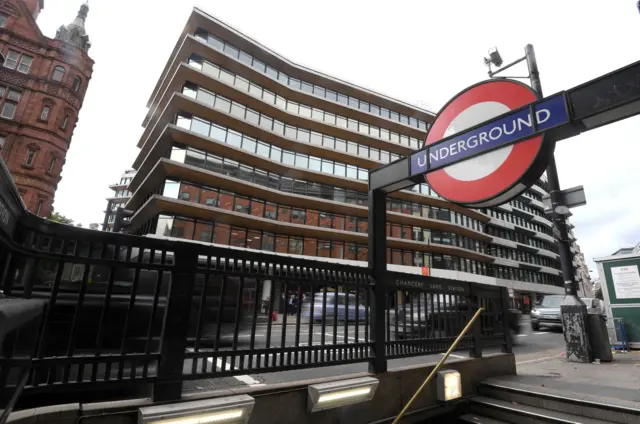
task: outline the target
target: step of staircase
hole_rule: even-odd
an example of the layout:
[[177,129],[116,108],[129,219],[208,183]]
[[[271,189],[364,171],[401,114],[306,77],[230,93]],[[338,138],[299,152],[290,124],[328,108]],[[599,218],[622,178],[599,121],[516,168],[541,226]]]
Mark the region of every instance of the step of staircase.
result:
[[[504,421],[502,422],[517,424],[546,424],[550,423],[559,424],[611,424],[611,422],[572,414],[545,409],[487,397],[483,396],[476,396],[471,399],[470,404],[470,408],[472,412],[481,416]],[[480,424],[484,421],[478,421]]]
[[[573,416],[589,418],[617,424],[640,423],[640,403],[619,398],[609,398],[570,391],[565,389],[561,390],[541,384],[534,379],[521,378],[517,376],[489,379],[479,384],[478,389],[479,395],[485,397],[507,402],[513,405],[523,405],[560,413],[572,414]],[[608,394],[606,388],[602,387],[602,395]],[[578,386],[573,390],[580,390]]]
[[483,424],[509,424],[504,421],[502,421],[472,413],[468,413],[459,417],[458,418],[460,424],[464,423]]

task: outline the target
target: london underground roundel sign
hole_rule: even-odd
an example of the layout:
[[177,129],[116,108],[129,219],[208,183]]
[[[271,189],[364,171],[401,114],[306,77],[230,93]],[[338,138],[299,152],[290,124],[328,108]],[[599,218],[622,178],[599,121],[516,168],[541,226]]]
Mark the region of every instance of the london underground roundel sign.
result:
[[[442,197],[452,202],[471,207],[487,207],[502,204],[517,196],[540,177],[547,163],[549,146],[543,143],[543,134],[526,140],[489,151],[449,165],[425,174],[425,179],[432,189]],[[438,114],[426,138],[425,146],[431,145],[498,116],[536,101],[538,97],[531,88],[518,82],[509,80],[489,80],[472,86],[461,92],[446,104]],[[438,161],[446,163],[457,155],[463,156],[483,143],[488,146],[492,141],[518,132],[522,126],[532,123],[521,119],[513,119],[496,125],[483,132],[477,132],[471,137],[448,144],[446,148],[431,148],[430,162]]]

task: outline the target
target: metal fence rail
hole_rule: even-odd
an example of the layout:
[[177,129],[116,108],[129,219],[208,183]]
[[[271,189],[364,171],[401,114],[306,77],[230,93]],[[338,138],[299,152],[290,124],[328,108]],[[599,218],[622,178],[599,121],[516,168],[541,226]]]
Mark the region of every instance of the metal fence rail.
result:
[[[199,305],[191,310],[190,327],[197,329],[192,347],[187,353],[184,364],[184,378],[188,379],[273,371],[366,361],[370,359],[369,320],[367,308],[363,307],[370,295],[371,281],[365,268],[333,264],[324,262],[226,249],[216,249],[199,261],[195,276],[195,286],[192,296],[193,303]],[[288,301],[292,295],[296,302],[290,306]],[[273,321],[273,313],[277,309],[277,320]],[[266,296],[270,302],[261,303]]]
[[[192,243],[87,230],[43,220],[27,213],[0,160],[0,284],[6,296],[45,299],[46,307],[42,322],[19,330],[0,359],[0,391],[7,396],[21,383],[20,371],[31,365],[22,396],[37,405],[67,394],[77,401],[84,396],[93,401],[152,393],[155,400],[173,400],[182,396],[182,381],[362,362],[368,362],[373,371],[382,372],[387,359],[445,352],[479,306],[486,309],[470,334],[462,339],[457,349],[466,349],[481,357],[483,346],[498,346],[511,351],[506,331],[507,289],[435,278],[389,272],[375,278],[363,267]],[[384,305],[383,311],[374,312],[375,305]],[[38,339],[33,349],[34,334]]]

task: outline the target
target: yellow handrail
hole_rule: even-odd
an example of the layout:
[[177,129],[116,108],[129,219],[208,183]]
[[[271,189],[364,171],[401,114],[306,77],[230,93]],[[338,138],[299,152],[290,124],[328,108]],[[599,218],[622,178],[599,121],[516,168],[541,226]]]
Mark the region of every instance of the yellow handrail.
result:
[[436,366],[435,366],[431,372],[409,401],[405,406],[400,413],[395,419],[392,424],[397,424],[424,388],[438,371],[443,364],[451,353],[455,349],[459,342],[471,327],[472,325],[484,310],[484,308],[479,308],[472,318],[465,327]]

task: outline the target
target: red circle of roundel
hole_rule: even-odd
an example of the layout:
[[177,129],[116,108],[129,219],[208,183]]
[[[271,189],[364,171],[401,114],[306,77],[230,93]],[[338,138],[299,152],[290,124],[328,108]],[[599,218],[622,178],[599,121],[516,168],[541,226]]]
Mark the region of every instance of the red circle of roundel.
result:
[[[506,160],[492,173],[482,178],[471,181],[460,181],[447,174],[444,168],[425,174],[425,178],[428,184],[442,197],[453,202],[464,204],[474,204],[496,197],[516,184],[534,161],[542,144],[542,135],[515,144]],[[481,83],[471,87],[452,99],[438,114],[426,138],[425,146],[433,144],[443,139],[446,129],[457,116],[472,105],[484,102],[498,102],[513,110],[533,102],[537,99],[535,92],[529,87],[514,81],[494,81]]]

